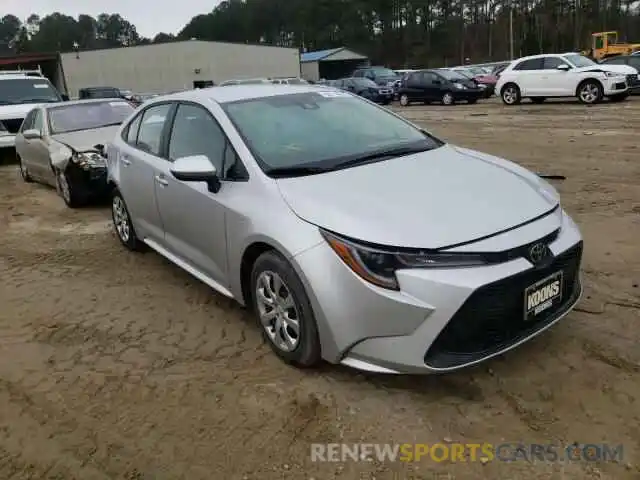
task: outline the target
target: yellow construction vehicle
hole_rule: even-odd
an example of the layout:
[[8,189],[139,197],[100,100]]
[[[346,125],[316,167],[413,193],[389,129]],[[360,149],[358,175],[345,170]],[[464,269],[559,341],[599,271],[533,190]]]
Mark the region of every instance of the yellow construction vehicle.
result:
[[633,44],[624,42],[619,42],[618,33],[617,31],[610,31],[606,32],[592,33],[591,49],[583,54],[591,57],[596,60],[600,60],[609,57],[621,55],[629,55],[637,51],[640,51],[640,43]]

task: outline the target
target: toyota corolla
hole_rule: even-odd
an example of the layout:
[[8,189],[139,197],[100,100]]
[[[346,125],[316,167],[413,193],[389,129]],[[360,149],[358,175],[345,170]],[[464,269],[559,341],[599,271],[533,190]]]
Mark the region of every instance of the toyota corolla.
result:
[[492,358],[538,335],[568,314],[581,295],[580,271],[583,243],[577,226],[562,208],[557,191],[545,180],[510,161],[446,143],[399,116],[349,92],[315,86],[247,85],[183,92],[150,100],[125,122],[108,152],[108,172],[113,188],[113,222],[119,240],[132,251],[148,246],[229,298],[253,310],[267,342],[282,360],[300,367],[316,366],[322,359],[369,371],[392,373],[450,372]]

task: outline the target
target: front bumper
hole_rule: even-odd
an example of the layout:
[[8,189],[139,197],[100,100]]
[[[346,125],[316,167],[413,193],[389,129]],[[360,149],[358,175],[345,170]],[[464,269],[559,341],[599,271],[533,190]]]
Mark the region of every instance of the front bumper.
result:
[[67,167],[65,171],[67,175],[68,180],[82,197],[89,199],[102,197],[108,193],[109,189],[107,178],[107,167],[91,167],[83,168],[76,166],[71,167]]
[[623,75],[616,77],[607,77],[603,83],[604,91],[605,96],[621,94],[628,90],[627,80],[625,76]]
[[[533,267],[529,261],[521,257],[499,264],[481,267],[451,269],[414,269],[396,272],[402,290],[392,291],[376,287],[360,279],[341,261],[328,245],[321,243],[295,257],[295,264],[311,297],[325,360],[363,370],[384,373],[431,373],[452,371],[476,364],[514,348],[547,329],[569,312],[579,299],[582,290],[579,273],[582,251],[582,239],[576,224],[564,213],[561,228],[549,245],[555,260],[545,267]],[[562,299],[560,303],[526,324],[523,315],[525,288],[559,270],[563,271]],[[522,228],[524,233],[540,232],[524,244],[548,236],[552,219],[546,218]],[[514,231],[496,237],[495,246],[500,244]]]
[[12,134],[7,134],[3,135],[0,135],[0,148],[14,148],[15,146],[15,140],[16,136]]

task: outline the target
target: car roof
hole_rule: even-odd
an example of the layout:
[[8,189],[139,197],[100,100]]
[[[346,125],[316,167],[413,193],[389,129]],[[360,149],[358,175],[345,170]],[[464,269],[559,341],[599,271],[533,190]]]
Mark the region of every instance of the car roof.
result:
[[323,90],[322,86],[299,84],[294,85],[284,84],[255,84],[220,86],[211,87],[197,90],[191,90],[168,95],[164,95],[154,98],[149,105],[164,101],[191,101],[203,103],[209,100],[219,103],[227,103],[237,101],[248,100],[265,97],[301,93],[308,93]]
[[63,107],[89,104],[102,103],[114,102],[125,103],[130,104],[126,100],[118,97],[114,98],[110,98],[88,99],[81,99],[62,102],[58,102],[49,104],[42,105],[41,109],[42,108],[46,110],[50,109],[54,109]]

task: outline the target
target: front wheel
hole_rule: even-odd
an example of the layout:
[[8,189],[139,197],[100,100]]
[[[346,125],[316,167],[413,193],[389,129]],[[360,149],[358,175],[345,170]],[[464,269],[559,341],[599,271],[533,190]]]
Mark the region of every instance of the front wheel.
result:
[[578,98],[582,104],[592,105],[598,103],[602,100],[603,96],[603,91],[602,87],[600,83],[594,80],[585,80],[578,88]]
[[321,347],[316,322],[311,305],[302,283],[294,270],[285,258],[272,250],[261,255],[254,264],[251,275],[251,288],[253,305],[265,339],[277,356],[285,362],[302,368],[317,366],[321,360]]
[[84,203],[83,199],[78,193],[76,185],[70,180],[68,176],[63,170],[55,169],[56,185],[56,190],[65,203],[70,208],[76,208],[81,207]]
[[399,98],[400,104],[400,105],[405,107],[410,105],[410,100],[407,94],[401,94]]

